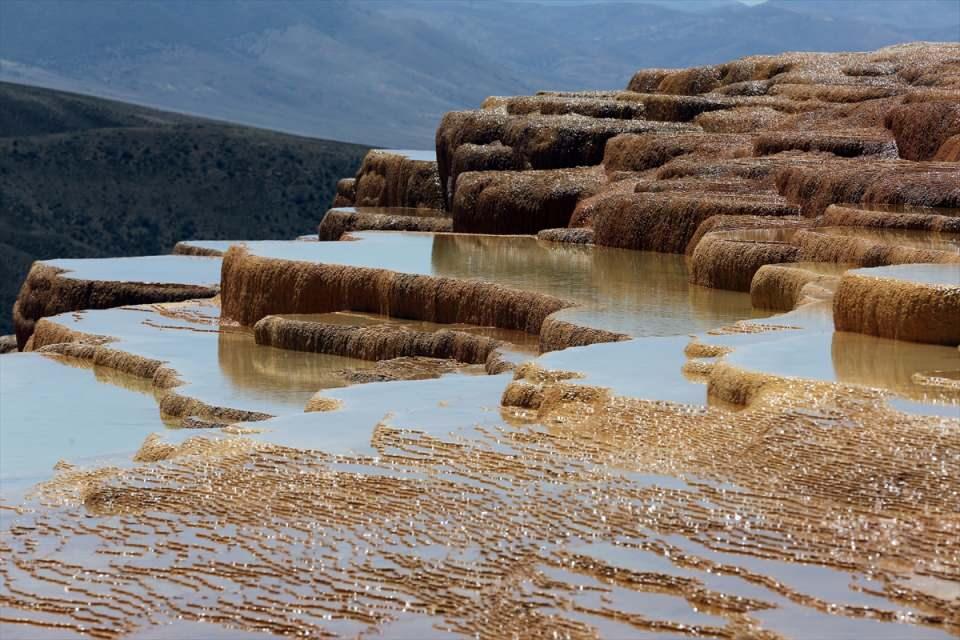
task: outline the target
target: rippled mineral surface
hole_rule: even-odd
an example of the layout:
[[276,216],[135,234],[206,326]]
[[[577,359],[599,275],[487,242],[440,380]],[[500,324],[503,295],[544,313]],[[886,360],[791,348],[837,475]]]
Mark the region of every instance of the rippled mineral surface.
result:
[[[639,71],[626,92],[491,97],[480,111],[448,114],[438,132],[438,151],[374,150],[358,174],[337,184],[336,210],[377,214],[329,242],[319,233],[289,241],[185,241],[168,257],[50,261],[19,300],[24,353],[0,356],[0,639],[353,637],[414,638],[944,638],[960,636],[960,351],[953,316],[960,298],[957,211],[956,46],[916,44],[865,54],[783,54],[694,69]],[[451,218],[451,226],[510,233],[539,226],[546,236],[397,232],[397,218]],[[150,283],[210,285],[206,299],[141,303]],[[290,340],[264,343],[266,317]],[[462,362],[435,354],[472,346]],[[259,317],[228,317],[255,301]],[[713,288],[691,284],[697,264]],[[50,297],[69,289],[75,306]],[[843,314],[857,332],[835,330]],[[599,154],[611,134],[615,154]]]
[[[480,239],[482,246],[503,258],[484,261],[476,239],[416,237],[429,254],[374,259],[419,260],[422,270],[500,278],[515,285],[570,290],[583,299],[625,300],[615,310],[656,335],[541,355],[536,372],[359,385],[320,392],[338,402],[338,410],[303,414],[302,407],[331,369],[351,364],[350,359],[257,346],[247,332],[220,322],[215,302],[181,303],[65,314],[53,320],[76,331],[113,336],[112,348],[168,362],[186,383],[177,392],[277,417],[218,430],[165,429],[148,388],[35,353],[4,358],[4,438],[18,443],[12,454],[4,445],[5,478],[59,463],[27,500],[6,490],[2,510],[0,608],[5,637],[257,637],[261,634],[406,637],[539,635],[555,637],[946,637],[957,631],[960,438],[949,393],[926,395],[913,374],[926,369],[960,370],[956,349],[835,333],[816,304],[775,319],[736,323],[727,305],[719,316],[662,274],[685,269],[671,257],[615,251],[599,277],[593,252],[539,246],[533,239]],[[715,358],[683,351],[691,343],[733,350],[722,360],[775,381],[745,408],[708,396],[705,369]],[[382,321],[428,331],[440,325],[345,312],[301,319],[367,326]],[[889,406],[899,396],[948,416],[910,416]],[[544,396],[539,403],[508,402],[504,390],[531,385]],[[23,427],[46,440],[42,448],[6,428],[23,414],[33,416]],[[678,287],[688,316],[670,332],[655,311],[677,314]],[[69,385],[82,400],[66,406],[49,399]],[[704,308],[713,327],[691,338]],[[282,251],[311,252],[314,245],[288,243]],[[652,278],[616,278],[627,267]],[[338,245],[360,250],[368,237]],[[514,263],[518,245],[533,250]],[[275,245],[249,244],[266,255]]]

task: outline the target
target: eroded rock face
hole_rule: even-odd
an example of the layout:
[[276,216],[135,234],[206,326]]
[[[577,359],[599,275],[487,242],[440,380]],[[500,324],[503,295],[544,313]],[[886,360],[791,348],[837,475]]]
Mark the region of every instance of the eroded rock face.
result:
[[458,188],[453,203],[453,231],[460,233],[525,234],[534,234],[544,229],[568,226],[578,203],[596,192],[603,177],[595,169],[556,169],[554,170],[513,172],[474,172],[463,174],[458,178]]
[[0,354],[10,353],[18,350],[16,335],[8,335],[0,336]]
[[368,152],[353,181],[340,181],[337,186],[337,195],[333,207],[343,206],[380,207],[442,208],[442,197],[436,163],[429,153],[386,150],[378,149]]
[[[673,191],[667,184],[680,180],[686,196],[704,201],[696,208],[714,215],[758,215],[755,203],[783,198],[807,217],[821,216],[830,204],[907,205],[950,208],[960,205],[960,170],[952,161],[960,148],[957,115],[960,93],[953,66],[960,49],[954,44],[921,44],[892,47],[869,53],[810,54],[804,53],[749,57],[724,64],[678,70],[639,70],[623,92],[542,92],[536,96],[490,97],[480,110],[447,114],[437,131],[438,169],[448,207],[455,209],[456,231],[529,234],[545,227],[529,223],[530,215],[505,212],[529,194],[541,207],[522,204],[523,212],[552,209],[551,195],[533,189],[528,171],[602,164],[605,173],[588,194],[579,196],[568,226],[594,229],[596,243],[658,251],[685,252],[693,232],[684,233],[688,242],[676,240],[673,233],[651,233],[649,216],[639,214],[649,199],[639,193]],[[667,204],[655,224],[669,228],[696,227],[709,215],[691,216],[690,208]],[[744,195],[742,206],[718,207],[700,192],[715,192],[717,181],[738,182],[735,191]],[[477,191],[494,189],[504,197],[479,197]],[[553,225],[567,217],[564,212],[547,213]],[[631,197],[622,182],[635,182],[637,196]],[[457,199],[461,186],[469,193]]]
[[851,271],[843,275],[833,301],[834,320],[837,330],[862,333],[900,340],[955,346],[960,344],[960,271],[960,265],[924,265],[912,264],[908,265]]
[[[185,300],[195,298],[203,298],[215,296],[219,289],[213,277],[206,278],[211,284],[136,282],[137,278],[144,278],[134,273],[124,273],[123,261],[118,261],[112,276],[117,280],[85,279],[80,272],[73,278],[69,270],[41,262],[34,263],[22,286],[13,310],[13,315],[18,345],[22,350],[33,332],[36,322],[42,318],[66,312],[87,309],[102,309],[126,305]],[[109,259],[85,261],[72,261],[72,263],[109,263]],[[212,258],[191,258],[184,255],[184,260],[215,260]],[[215,261],[215,270],[220,261]],[[159,257],[164,260],[169,257]]]
[[401,327],[386,326],[350,326],[286,319],[269,315],[257,322],[254,331],[257,343],[280,348],[333,354],[369,360],[386,360],[403,357],[421,357],[452,360],[470,364],[484,364],[494,350],[505,344],[501,341],[460,331],[443,330],[434,332],[417,331]]

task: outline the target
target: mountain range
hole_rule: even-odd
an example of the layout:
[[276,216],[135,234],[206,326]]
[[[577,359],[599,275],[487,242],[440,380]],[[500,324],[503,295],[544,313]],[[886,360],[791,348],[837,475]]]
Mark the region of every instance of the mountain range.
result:
[[540,89],[623,89],[633,71],[642,67],[676,67],[725,61],[738,56],[796,50],[867,50],[911,40],[956,40],[960,35],[960,4],[954,0],[773,0],[751,5],[733,0],[654,0],[646,2],[465,0],[461,1],[411,0],[404,2],[265,0],[137,0],[4,0],[0,5],[0,79],[110,97],[150,106],[311,136],[393,147],[431,148],[437,119],[446,111],[474,107],[488,95],[527,94]]

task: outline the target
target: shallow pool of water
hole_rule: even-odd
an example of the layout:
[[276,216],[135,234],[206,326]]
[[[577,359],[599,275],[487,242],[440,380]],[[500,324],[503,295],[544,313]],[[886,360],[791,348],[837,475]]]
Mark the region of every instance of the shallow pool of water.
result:
[[953,394],[918,382],[914,375],[940,371],[951,372],[960,371],[960,351],[953,347],[894,340],[856,333],[833,331],[832,307],[829,301],[803,306],[792,312],[766,320],[749,322],[745,325],[768,326],[772,330],[719,335],[701,334],[698,338],[705,343],[731,347],[733,352],[724,357],[725,361],[747,370],[798,378],[839,382],[886,390],[911,401],[897,406],[908,412],[960,417],[960,400]]
[[275,258],[387,269],[399,272],[490,281],[521,289],[553,295],[575,302],[583,308],[563,311],[560,317],[583,324],[638,336],[682,334],[705,329],[739,319],[769,315],[752,308],[748,294],[689,285],[685,256],[590,246],[563,246],[524,236],[492,236],[375,232],[353,233],[359,241],[312,244],[268,241],[246,243],[253,255]]
[[900,264],[880,267],[857,269],[850,272],[854,275],[881,278],[887,278],[921,284],[954,287],[960,287],[960,264]]
[[31,353],[19,353],[0,356],[0,493],[4,497],[50,477],[55,464],[61,460],[84,466],[127,463],[149,433],[165,429],[152,389],[146,381],[105,368],[84,366],[78,361]]
[[65,276],[73,279],[107,281],[208,286],[218,286],[220,281],[221,259],[216,257],[203,257],[184,255],[162,255],[154,256],[90,259],[60,259],[43,261],[43,264],[66,270]]
[[176,393],[189,396],[215,406],[267,413],[273,415],[302,411],[309,397],[319,389],[345,385],[336,372],[343,369],[360,369],[372,367],[375,363],[332,355],[283,350],[256,344],[251,332],[235,329],[219,330],[219,306],[201,300],[162,307],[146,306],[90,311],[56,316],[51,320],[78,331],[117,338],[111,347],[163,362],[177,371],[184,385],[175,388]]

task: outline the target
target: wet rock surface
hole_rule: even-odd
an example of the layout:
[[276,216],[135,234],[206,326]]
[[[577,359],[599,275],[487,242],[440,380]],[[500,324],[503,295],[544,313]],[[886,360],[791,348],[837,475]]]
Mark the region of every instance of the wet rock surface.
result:
[[16,336],[12,334],[10,335],[0,336],[0,354],[13,352],[18,350]]
[[[490,98],[477,110],[447,114],[437,132],[437,151],[372,151],[355,177],[342,180],[315,242],[182,242],[174,253],[216,267],[214,282],[133,280],[121,261],[74,269],[37,262],[18,303],[27,353],[4,357],[1,430],[30,482],[21,487],[0,469],[0,632],[33,637],[263,636],[687,637],[947,637],[957,634],[960,494],[960,213],[956,158],[957,44],[915,44],[864,53],[762,55],[698,68],[641,70],[622,92],[557,92]],[[71,383],[88,391],[73,421],[61,411],[25,411],[71,395]],[[57,463],[30,440],[36,432],[65,454]]]

